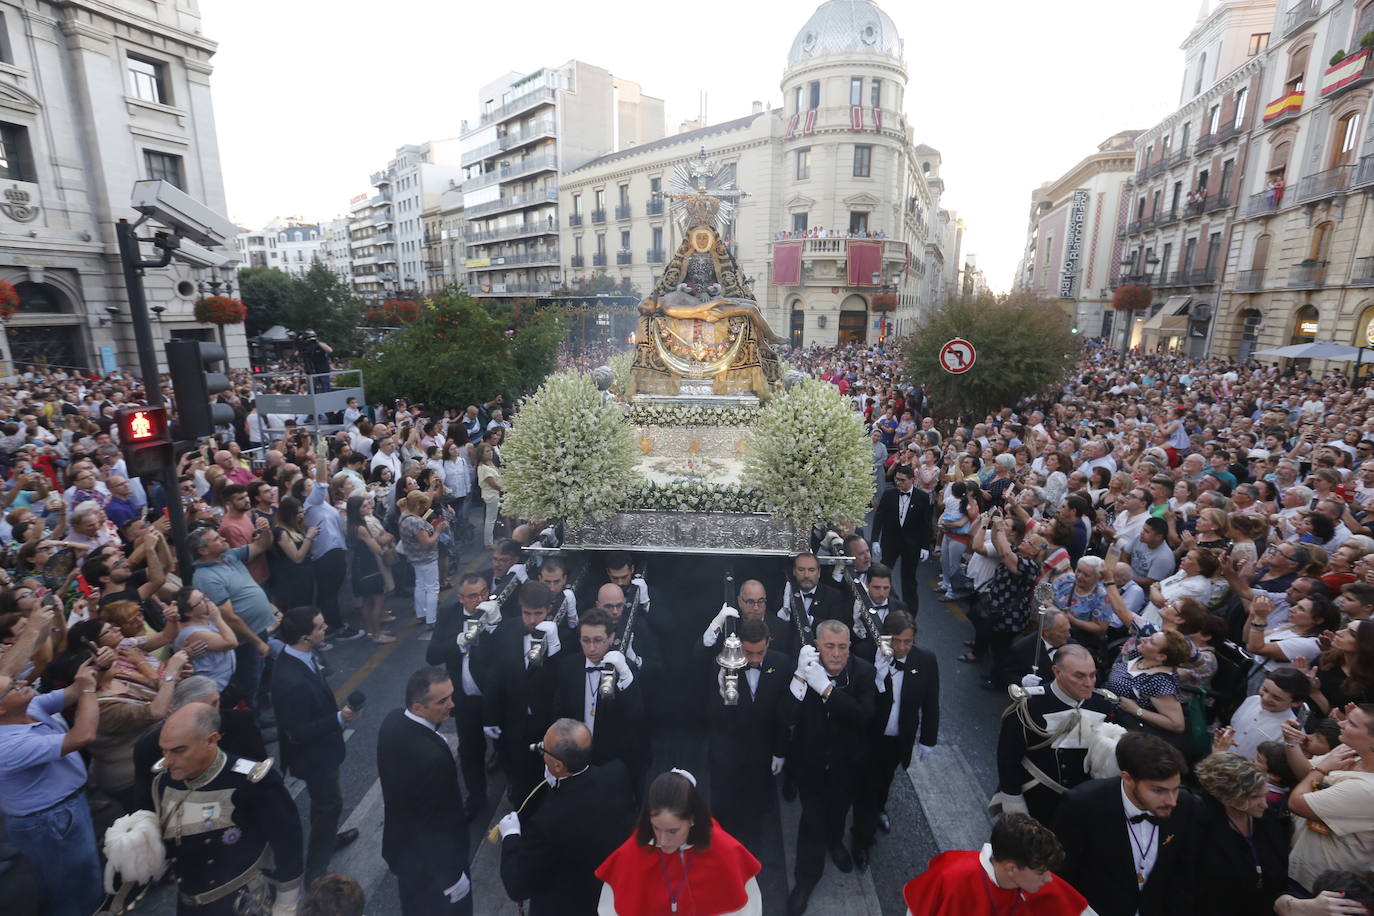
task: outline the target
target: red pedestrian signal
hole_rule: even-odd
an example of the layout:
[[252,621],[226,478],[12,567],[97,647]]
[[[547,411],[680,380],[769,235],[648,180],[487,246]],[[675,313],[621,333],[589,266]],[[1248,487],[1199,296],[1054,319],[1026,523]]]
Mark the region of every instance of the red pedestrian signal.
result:
[[121,408],[116,414],[120,445],[130,476],[141,476],[156,472],[172,462],[172,442],[169,434],[167,408],[162,407]]

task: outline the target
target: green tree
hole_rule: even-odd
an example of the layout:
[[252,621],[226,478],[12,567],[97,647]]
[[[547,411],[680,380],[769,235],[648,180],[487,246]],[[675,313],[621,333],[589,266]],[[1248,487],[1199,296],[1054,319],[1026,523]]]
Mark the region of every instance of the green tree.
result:
[[[979,417],[1037,393],[1062,380],[1080,346],[1080,339],[1072,333],[1072,320],[1055,300],[1043,299],[1024,292],[1002,296],[984,293],[951,300],[925,317],[908,340],[904,354],[907,373],[915,382],[931,382],[935,407],[942,415],[970,414]],[[956,337],[967,339],[976,348],[975,367],[959,376],[945,372],[937,361],[942,344]]]
[[316,261],[302,278],[293,280],[291,293],[280,321],[290,330],[295,331],[311,328],[337,352],[354,352],[358,343],[357,328],[361,321],[362,306],[349,289],[331,270]]
[[482,403],[499,394],[511,401],[532,391],[554,368],[557,346],[562,334],[561,321],[553,311],[507,311],[501,321],[470,296],[455,292],[427,300],[417,321],[394,332],[368,356],[352,364],[363,371],[370,401],[385,403],[400,397],[442,409]]
[[274,268],[258,267],[248,267],[238,272],[239,296],[247,307],[245,330],[249,337],[259,335],[274,325],[284,323],[283,318],[294,292],[294,282],[288,274]]

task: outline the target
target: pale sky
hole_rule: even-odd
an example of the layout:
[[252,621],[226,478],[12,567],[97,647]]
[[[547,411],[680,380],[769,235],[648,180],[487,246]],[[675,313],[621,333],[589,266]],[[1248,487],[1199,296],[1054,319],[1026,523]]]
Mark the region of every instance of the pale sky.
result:
[[[577,58],[639,83],[647,94],[665,98],[669,132],[697,112],[699,91],[708,93],[711,122],[743,116],[754,99],[780,105],[780,81],[791,42],[818,4],[763,2],[676,4],[623,0],[576,3],[535,0],[481,4],[468,0],[201,0],[205,35],[219,43],[212,86],[229,213],[239,224],[256,228],[275,216],[300,215],[317,221],[345,214],[349,198],[369,190],[368,175],[386,165],[399,145],[458,136],[462,119],[476,120],[478,87],[508,71],[526,72]],[[1099,0],[919,2],[881,1],[905,42],[907,115],[918,141],[941,150],[946,188],[942,204],[966,220],[966,243],[996,291],[1009,288],[1024,242],[1030,195],[1041,183],[1058,177],[1118,130],[1149,128],[1177,107],[1183,71],[1179,46],[1197,19],[1201,0]]]

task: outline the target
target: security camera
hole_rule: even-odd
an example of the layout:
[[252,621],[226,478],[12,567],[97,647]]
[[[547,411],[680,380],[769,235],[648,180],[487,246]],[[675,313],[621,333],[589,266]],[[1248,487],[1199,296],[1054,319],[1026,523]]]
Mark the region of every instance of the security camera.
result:
[[237,260],[226,254],[205,247],[183,238],[178,245],[172,251],[172,258],[181,263],[198,268],[223,268],[238,263]]
[[213,247],[221,245],[238,234],[238,227],[227,218],[217,213],[164,180],[141,180],[134,183],[131,204],[133,209],[165,226],[184,238],[201,245]]
[[121,311],[119,307],[114,305],[106,305],[105,310],[109,315],[114,316],[118,315]]

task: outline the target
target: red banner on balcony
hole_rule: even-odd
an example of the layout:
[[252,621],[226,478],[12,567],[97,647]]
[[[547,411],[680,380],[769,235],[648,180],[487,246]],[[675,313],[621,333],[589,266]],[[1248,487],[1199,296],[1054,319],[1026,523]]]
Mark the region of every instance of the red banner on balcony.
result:
[[795,133],[798,121],[798,114],[793,113],[788,122],[784,137],[785,140],[793,137]]
[[882,129],[882,109],[878,108],[874,108],[873,111],[874,131],[879,133]]
[[851,240],[847,244],[848,280],[850,287],[875,285],[872,274],[881,273],[883,246],[882,240]]
[[851,129],[858,131],[863,129],[863,110],[862,106],[851,106]]
[[1285,114],[1296,112],[1302,108],[1305,92],[1298,90],[1287,94],[1269,103],[1264,110],[1263,121],[1268,122]]
[[803,129],[803,134],[808,135],[814,133],[817,116],[817,109],[811,109],[807,111]]
[[775,242],[773,246],[773,279],[774,285],[785,286],[793,286],[800,285],[803,240]]
[[1324,97],[1341,89],[1364,76],[1367,64],[1371,54],[1371,50],[1367,48],[1345,58],[1326,70],[1324,74],[1320,93]]

